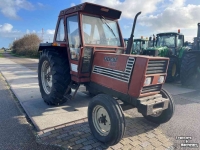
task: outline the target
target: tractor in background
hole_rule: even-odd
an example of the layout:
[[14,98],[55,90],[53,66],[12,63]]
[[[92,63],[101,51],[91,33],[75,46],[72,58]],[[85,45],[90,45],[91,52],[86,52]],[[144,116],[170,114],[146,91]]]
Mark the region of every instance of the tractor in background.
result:
[[180,72],[180,77],[182,85],[186,86],[197,85],[199,84],[200,74],[200,23],[198,23],[197,26],[197,37],[194,38],[194,41],[192,45],[192,49],[183,55],[181,67]]
[[[139,39],[134,39],[131,51],[131,54],[139,55],[143,53],[144,50],[148,48],[149,44],[149,42],[148,38],[143,38],[143,35],[140,39],[138,38]],[[125,38],[124,40],[126,47],[128,44],[128,38]]]
[[[189,51],[190,49],[189,47],[185,47],[184,44],[184,35],[180,33],[180,30],[177,31],[179,32],[171,32],[161,33],[157,34],[156,38],[153,38],[153,43],[155,43],[155,46],[151,47],[148,48],[143,51],[143,55],[158,56],[164,57],[168,57],[170,58],[167,75],[166,82],[172,82],[179,78],[180,72],[180,68],[182,60],[183,54],[185,51]],[[150,40],[151,42],[151,37]]]

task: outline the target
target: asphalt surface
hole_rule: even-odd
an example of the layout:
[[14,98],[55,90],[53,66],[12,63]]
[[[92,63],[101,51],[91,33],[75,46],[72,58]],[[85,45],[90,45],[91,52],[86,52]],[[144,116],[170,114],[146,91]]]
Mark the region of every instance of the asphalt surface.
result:
[[26,118],[17,102],[12,95],[11,91],[8,88],[5,81],[4,81],[2,76],[0,73],[0,150],[42,150],[46,149],[51,150],[59,150],[60,148],[53,146],[48,146],[40,144],[36,142],[36,138],[33,131],[33,127],[28,123]]
[[[199,116],[200,110],[200,91],[198,90],[199,91],[173,96],[173,97],[175,104],[175,112],[173,118],[168,122],[159,126],[160,129],[174,142],[177,149],[180,149],[180,143],[184,143],[187,141],[183,140],[177,140],[176,137],[179,136],[189,136],[193,139],[188,141],[190,142],[188,143],[196,143],[200,144],[200,114]],[[27,59],[21,59],[11,56],[8,54],[4,54],[5,57],[7,57],[13,61],[26,67],[33,70],[37,70],[37,63],[34,61],[27,61]],[[126,111],[127,114],[141,117],[141,115],[137,113],[136,109],[134,109]]]
[[3,52],[3,57],[11,59],[12,61],[16,63],[26,67],[34,71],[37,71],[38,65],[37,61],[34,61],[30,59],[25,58],[21,58],[12,56],[9,52],[5,52],[4,54]]

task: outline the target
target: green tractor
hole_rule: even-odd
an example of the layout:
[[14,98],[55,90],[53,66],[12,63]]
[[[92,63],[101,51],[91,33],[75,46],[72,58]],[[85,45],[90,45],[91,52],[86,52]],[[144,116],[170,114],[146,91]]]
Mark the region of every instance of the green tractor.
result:
[[180,72],[181,73],[180,77],[182,85],[187,86],[192,86],[190,85],[196,86],[194,85],[199,85],[200,73],[200,40],[200,23],[198,23],[197,26],[197,37],[194,38],[194,41],[192,45],[192,49],[183,55],[181,67]]
[[[184,46],[184,35],[180,33],[180,30],[177,31],[179,32],[171,32],[161,33],[157,34],[156,39],[154,36],[153,41],[153,43],[155,43],[153,47],[150,47],[146,49],[143,51],[143,55],[158,56],[164,57],[168,57],[170,58],[167,75],[166,80],[166,82],[172,82],[176,80],[179,77],[180,73],[180,69],[182,58],[184,52],[190,50],[190,48]],[[150,36],[149,41],[152,41]],[[160,67],[162,67],[161,65]]]
[[[148,48],[149,44],[149,42],[148,38],[145,38],[145,40],[142,36],[141,39],[137,38],[139,39],[134,39],[131,51],[131,54],[139,55],[142,54],[144,50]],[[124,40],[126,47],[128,44],[128,38],[125,38]]]

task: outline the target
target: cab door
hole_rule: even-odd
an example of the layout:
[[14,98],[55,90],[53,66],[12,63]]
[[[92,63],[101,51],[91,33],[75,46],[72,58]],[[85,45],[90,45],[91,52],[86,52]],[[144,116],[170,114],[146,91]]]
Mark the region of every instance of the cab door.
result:
[[66,20],[66,30],[67,46],[68,56],[71,70],[71,74],[72,80],[77,81],[75,82],[80,82],[79,71],[80,64],[81,58],[82,45],[81,38],[80,30],[79,15],[78,13],[74,13],[74,14],[67,15],[65,16]]

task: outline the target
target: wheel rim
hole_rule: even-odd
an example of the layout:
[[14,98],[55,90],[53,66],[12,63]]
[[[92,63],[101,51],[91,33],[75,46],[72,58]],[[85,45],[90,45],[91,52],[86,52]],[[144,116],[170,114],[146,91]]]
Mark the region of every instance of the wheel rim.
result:
[[93,109],[93,113],[92,118],[94,126],[96,130],[100,135],[105,136],[109,134],[111,127],[111,123],[110,118],[107,111],[106,110],[103,106],[98,105]]
[[162,111],[160,111],[151,115],[153,117],[157,117],[161,115],[162,113]]
[[42,85],[44,90],[46,94],[50,94],[52,86],[52,81],[51,68],[48,61],[45,60],[42,65],[41,71],[41,75]]
[[172,76],[174,77],[176,73],[176,64],[173,64],[172,71]]

